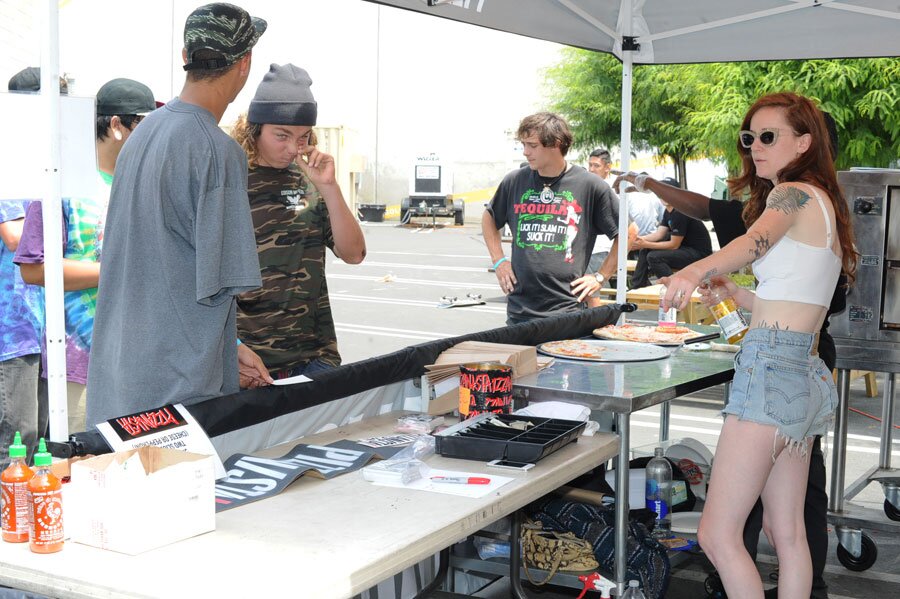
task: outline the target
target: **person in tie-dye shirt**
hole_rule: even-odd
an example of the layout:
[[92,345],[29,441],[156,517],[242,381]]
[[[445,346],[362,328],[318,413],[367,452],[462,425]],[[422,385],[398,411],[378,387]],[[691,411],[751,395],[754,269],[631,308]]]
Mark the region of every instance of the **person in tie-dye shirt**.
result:
[[6,449],[13,440],[16,430],[21,432],[23,443],[30,449],[36,445],[38,436],[44,434],[47,424],[47,413],[45,388],[39,390],[39,372],[43,315],[43,288],[25,284],[13,262],[13,255],[19,243],[28,201],[14,200],[0,200],[0,290],[0,469],[5,468],[9,461]]
[[[102,86],[97,94],[96,141],[98,161],[96,192],[89,197],[67,198],[62,199],[63,231],[63,264],[66,342],[66,363],[69,433],[80,432],[85,430],[85,392],[99,277],[104,224],[116,160],[126,140],[143,117],[157,106],[150,89],[144,84],[128,79],[115,79]],[[44,285],[43,222],[41,204],[37,201],[28,208],[21,240],[15,259],[26,282],[38,285]]]

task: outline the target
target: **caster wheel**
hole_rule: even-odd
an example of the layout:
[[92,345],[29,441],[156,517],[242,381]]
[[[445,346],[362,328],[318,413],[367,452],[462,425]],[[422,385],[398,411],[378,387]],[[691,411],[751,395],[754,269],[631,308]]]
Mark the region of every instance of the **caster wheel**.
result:
[[894,506],[886,498],[884,501],[884,511],[887,517],[891,520],[896,521],[900,521],[900,510]]
[[849,570],[859,572],[869,569],[877,561],[877,547],[872,539],[863,532],[861,540],[861,552],[859,557],[855,557],[840,544],[837,548],[837,555],[838,559],[843,566]]

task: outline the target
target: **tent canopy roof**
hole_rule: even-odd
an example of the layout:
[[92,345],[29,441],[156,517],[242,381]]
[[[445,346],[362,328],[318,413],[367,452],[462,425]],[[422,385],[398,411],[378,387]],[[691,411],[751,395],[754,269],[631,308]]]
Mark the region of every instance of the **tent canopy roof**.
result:
[[798,59],[900,56],[900,4],[895,0],[697,0],[624,0],[620,2],[599,0],[367,0],[378,3],[562,44],[610,53],[621,58],[621,43],[624,24],[620,16],[627,2],[633,5],[632,31],[641,48],[633,54],[633,64],[661,64]]

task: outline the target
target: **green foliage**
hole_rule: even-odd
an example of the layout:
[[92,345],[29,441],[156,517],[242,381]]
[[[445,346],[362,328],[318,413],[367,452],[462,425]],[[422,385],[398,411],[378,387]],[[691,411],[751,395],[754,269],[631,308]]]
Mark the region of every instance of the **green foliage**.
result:
[[[636,66],[633,75],[632,145],[635,150],[653,150],[676,161],[702,157],[725,162],[732,173],[739,169],[740,159],[735,138],[746,109],[762,94],[779,91],[793,91],[815,99],[823,109],[831,113],[838,125],[840,148],[837,166],[841,169],[857,166],[887,167],[900,158],[900,58],[876,59],[858,59]],[[547,79],[552,88],[553,109],[569,118],[575,133],[575,149],[586,150],[599,146],[617,146],[620,138],[621,118],[621,64],[611,55],[576,49],[565,49],[562,61],[547,71]]]

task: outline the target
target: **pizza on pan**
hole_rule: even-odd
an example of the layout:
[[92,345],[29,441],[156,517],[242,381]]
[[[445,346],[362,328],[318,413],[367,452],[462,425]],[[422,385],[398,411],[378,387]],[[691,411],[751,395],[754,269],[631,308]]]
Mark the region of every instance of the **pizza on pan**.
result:
[[648,343],[655,344],[678,344],[690,339],[704,335],[683,326],[651,326],[626,323],[622,325],[610,325],[593,330],[594,336],[605,339]]
[[541,345],[541,349],[547,353],[564,357],[570,357],[595,360],[603,358],[604,348],[583,340],[562,340],[558,341],[548,342]]

